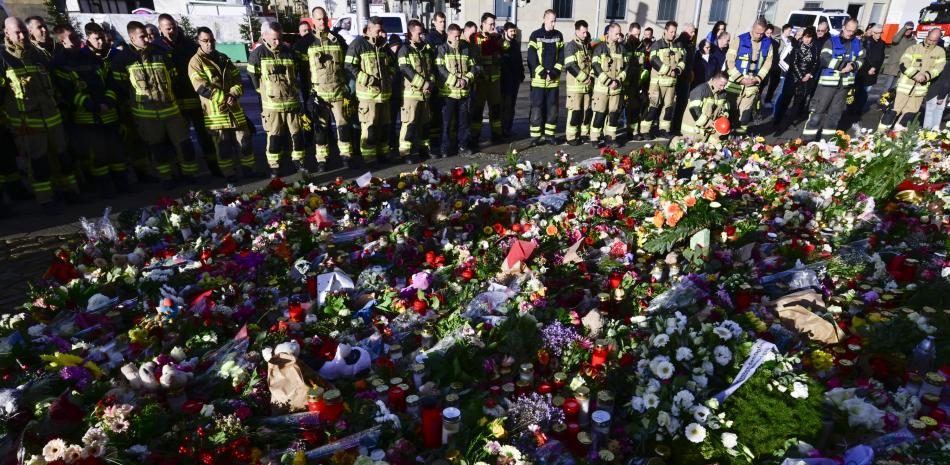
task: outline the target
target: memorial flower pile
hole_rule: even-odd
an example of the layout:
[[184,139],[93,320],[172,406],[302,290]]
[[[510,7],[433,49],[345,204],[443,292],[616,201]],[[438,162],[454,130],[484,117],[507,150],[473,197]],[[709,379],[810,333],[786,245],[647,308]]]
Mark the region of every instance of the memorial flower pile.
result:
[[950,187],[950,133],[920,132],[906,134],[835,135],[828,143],[770,145],[759,139],[736,139],[720,145],[650,147],[578,161],[560,152],[551,163],[530,163],[512,153],[505,165],[465,166],[443,171],[425,165],[386,180],[371,175],[323,184],[275,180],[261,190],[194,192],[180,200],[160,199],[155,206],[83,222],[86,239],[76,247],[57,251],[46,274],[37,278],[24,304],[0,316],[1,463],[54,464],[257,464],[408,465],[413,463],[525,465],[530,464],[950,464],[950,300]]

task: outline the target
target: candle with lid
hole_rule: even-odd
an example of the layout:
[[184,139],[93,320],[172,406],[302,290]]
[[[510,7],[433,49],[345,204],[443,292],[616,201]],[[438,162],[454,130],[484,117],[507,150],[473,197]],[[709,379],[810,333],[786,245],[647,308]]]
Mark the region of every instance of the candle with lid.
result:
[[595,344],[595,346],[592,354],[591,363],[592,367],[598,367],[603,365],[606,363],[609,353],[609,342],[605,339],[598,339]]
[[448,407],[442,410],[442,445],[448,444],[451,439],[461,430],[461,413],[459,409],[455,407]]
[[604,439],[608,436],[611,422],[611,415],[607,411],[601,410],[596,410],[591,414],[592,426],[592,430],[595,435],[600,435]]
[[421,410],[422,424],[423,442],[425,449],[435,449],[442,445],[441,439],[442,423],[442,409],[439,408],[435,400],[431,398],[426,398],[421,401]]
[[597,393],[597,409],[605,411],[609,413],[613,412],[614,404],[614,397],[611,391],[607,390],[602,390]]
[[333,389],[325,392],[323,397],[324,399],[324,405],[321,414],[321,418],[324,422],[329,423],[335,422],[339,418],[343,411],[343,404],[341,394],[339,390]]
[[534,381],[534,368],[533,364],[529,363],[520,364],[519,380],[527,382],[530,386]]
[[425,381],[424,379],[425,371],[425,365],[421,363],[417,363],[412,365],[412,370],[413,382],[417,390],[422,386]]
[[579,386],[574,392],[576,401],[579,405],[578,422],[581,426],[586,426],[589,424],[590,402],[590,389],[585,386]]
[[405,390],[398,385],[396,385],[389,388],[387,398],[390,409],[397,412],[403,412],[406,408],[406,398],[407,394]]
[[565,417],[565,421],[569,423],[579,422],[580,403],[575,399],[572,398],[564,400],[562,408],[564,412]]
[[554,381],[554,387],[557,391],[563,389],[567,382],[568,377],[566,373],[562,372],[558,372],[553,375]]

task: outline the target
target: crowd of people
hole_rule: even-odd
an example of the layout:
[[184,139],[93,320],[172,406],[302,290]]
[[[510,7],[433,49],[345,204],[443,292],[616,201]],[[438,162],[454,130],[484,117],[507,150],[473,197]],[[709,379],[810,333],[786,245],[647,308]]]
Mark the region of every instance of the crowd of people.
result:
[[[282,155],[289,152],[291,164],[300,172],[312,143],[318,171],[324,171],[333,151],[351,168],[400,160],[408,163],[477,151],[487,106],[488,136],[493,144],[512,140],[516,99],[525,80],[530,88],[529,136],[534,145],[555,144],[562,101],[566,111],[565,144],[602,146],[680,136],[699,141],[772,130],[782,132],[805,119],[802,137],[817,141],[867,111],[869,90],[881,78],[891,100],[877,128],[902,130],[924,110],[923,126],[939,128],[950,87],[940,29],[934,28],[919,45],[909,23],[885,46],[879,24],[860,32],[856,20],[847,21],[835,36],[827,23],[798,29],[755,21],[750,30],[733,35],[721,21],[699,42],[695,25],[668,21],[659,32],[635,24],[611,23],[595,38],[584,20],[577,21],[568,38],[555,28],[555,11],[545,11],[542,26],[529,34],[527,52],[522,54],[519,28],[510,22],[498,27],[495,16],[485,12],[478,23],[448,24],[444,13],[436,13],[429,27],[410,19],[405,40],[384,30],[380,18],[370,17],[363,35],[348,42],[330,28],[326,11],[318,7],[300,28],[298,40],[289,45],[278,22],[261,27],[261,43],[250,54],[246,70],[261,99],[261,127],[266,134],[266,159],[272,176],[278,176]],[[0,145],[16,148],[25,163],[17,163],[15,150],[5,150],[0,162],[4,202],[34,197],[49,212],[60,211],[64,203],[81,201],[80,184],[92,185],[105,198],[136,189],[139,182],[161,182],[165,189],[199,176],[198,153],[190,136],[192,128],[210,173],[232,180],[268,176],[257,171],[252,142],[256,124],[248,119],[239,101],[244,89],[240,71],[227,56],[216,50],[214,32],[202,26],[189,38],[171,15],[162,14],[157,25],[128,22],[128,42],[95,22],[83,26],[84,39],[68,24],[49,29],[42,17],[8,18],[4,24],[5,43],[0,58]],[[559,98],[563,80],[567,99]]]

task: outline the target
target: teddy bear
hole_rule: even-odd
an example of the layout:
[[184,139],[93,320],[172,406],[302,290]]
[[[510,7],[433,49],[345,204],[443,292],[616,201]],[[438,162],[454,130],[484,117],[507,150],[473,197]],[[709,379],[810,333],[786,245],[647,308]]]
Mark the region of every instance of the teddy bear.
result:
[[335,355],[333,359],[325,363],[319,370],[319,375],[325,379],[329,380],[333,380],[341,378],[350,378],[370,368],[371,362],[371,357],[368,351],[360,346],[354,348],[347,344],[342,343],[337,346]]

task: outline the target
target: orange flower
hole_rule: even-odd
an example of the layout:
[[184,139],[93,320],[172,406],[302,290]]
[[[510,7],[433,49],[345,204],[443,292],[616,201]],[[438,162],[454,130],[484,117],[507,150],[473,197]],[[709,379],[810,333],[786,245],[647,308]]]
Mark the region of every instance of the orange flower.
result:
[[546,227],[545,231],[548,236],[555,236],[558,232],[557,228],[554,224],[550,224]]
[[659,210],[657,210],[653,218],[653,224],[658,228],[662,228],[664,222],[664,218],[663,213]]
[[703,194],[703,198],[707,200],[712,201],[716,200],[717,196],[717,192],[713,189],[709,188],[711,189],[706,189]]
[[681,220],[684,214],[681,208],[678,204],[672,202],[665,207],[666,224],[671,227],[675,227],[677,223]]
[[687,207],[691,207],[695,205],[697,201],[695,197],[691,196],[690,196],[685,199],[685,203]]

